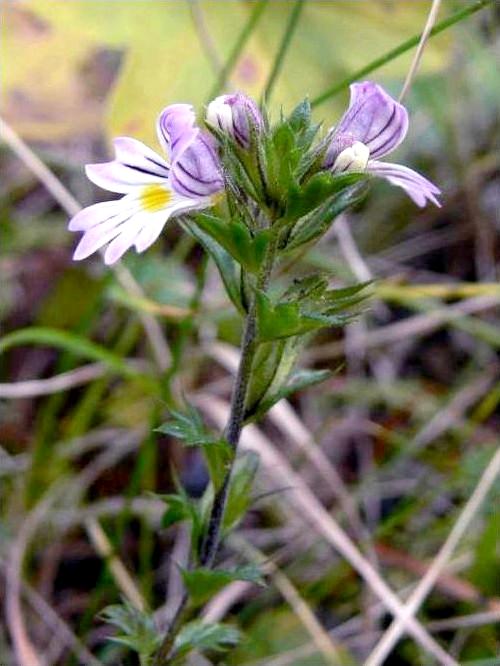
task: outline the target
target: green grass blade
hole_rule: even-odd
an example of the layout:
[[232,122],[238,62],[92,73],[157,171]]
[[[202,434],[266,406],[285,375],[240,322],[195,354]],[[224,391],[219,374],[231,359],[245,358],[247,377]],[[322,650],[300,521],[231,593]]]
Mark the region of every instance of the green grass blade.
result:
[[39,345],[50,346],[65,350],[85,358],[102,362],[117,373],[127,377],[140,377],[145,375],[126,363],[123,359],[104,348],[74,333],[45,327],[28,327],[5,335],[0,341],[0,354],[14,347],[24,345]]
[[270,74],[262,95],[261,101],[269,102],[270,97],[277,78],[281,70],[284,60],[286,54],[290,44],[304,6],[304,0],[296,0],[293,8],[290,13],[288,22]]
[[[379,68],[411,49],[419,43],[422,33],[418,33],[401,44],[373,61],[353,74],[338,83],[311,101],[311,106],[314,107],[318,106],[345,89],[347,86]],[[476,0],[467,7],[453,14],[449,17],[436,24],[430,33],[429,38],[445,30],[455,24],[465,19],[480,10],[491,4],[495,0]]]
[[232,70],[252,33],[269,1],[270,0],[259,0],[255,5],[250,15],[241,32],[238,36],[232,49],[224,65],[221,70],[217,79],[208,96],[207,103],[219,94],[224,88]]

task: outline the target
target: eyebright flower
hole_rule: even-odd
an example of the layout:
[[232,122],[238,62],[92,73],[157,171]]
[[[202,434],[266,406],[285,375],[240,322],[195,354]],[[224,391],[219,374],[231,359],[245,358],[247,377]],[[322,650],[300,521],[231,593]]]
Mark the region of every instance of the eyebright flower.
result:
[[252,126],[259,130],[263,125],[263,121],[262,116],[258,107],[252,99],[241,93],[232,94],[219,96],[210,103],[207,108],[206,119],[207,124],[215,128],[228,135],[236,141],[240,147],[247,149],[250,146]]
[[159,140],[167,156],[166,160],[139,141],[132,138],[122,137],[114,139],[115,159],[107,163],[86,165],[87,178],[102,188],[126,195],[119,200],[95,204],[84,209],[72,218],[69,224],[70,231],[84,231],[73,255],[74,260],[84,259],[106,245],[104,260],[106,264],[113,264],[133,245],[137,252],[142,252],[154,243],[169,218],[179,214],[212,206],[215,198],[223,189],[224,185],[214,141],[212,137],[195,126],[195,116],[192,106],[187,104],[175,104],[165,108],[158,118],[157,127]]
[[364,171],[384,178],[392,184],[403,188],[411,199],[421,208],[429,201],[440,207],[437,197],[441,192],[435,185],[418,173],[407,167],[402,165],[378,161],[377,158],[385,156],[397,148],[405,138],[408,128],[408,114],[406,108],[392,98],[378,85],[368,81],[350,85],[351,97],[349,107],[332,133],[331,141],[325,156],[324,167],[335,172],[352,171]]

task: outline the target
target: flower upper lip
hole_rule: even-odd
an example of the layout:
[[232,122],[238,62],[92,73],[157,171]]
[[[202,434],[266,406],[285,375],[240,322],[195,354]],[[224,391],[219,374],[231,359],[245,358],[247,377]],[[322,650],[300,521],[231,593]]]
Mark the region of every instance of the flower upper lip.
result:
[[211,206],[213,195],[223,190],[223,181],[220,165],[213,138],[195,126],[195,115],[192,106],[185,104],[176,104],[168,107],[160,114],[157,125],[158,138],[167,155],[165,159],[136,139],[121,137],[114,140],[115,159],[108,163],[86,165],[86,173],[90,180],[105,189],[126,195],[119,200],[96,204],[85,209],[72,218],[69,224],[69,230],[82,231],[83,235],[74,253],[74,259],[82,259],[106,245],[105,263],[115,263],[133,244],[139,253],[151,245],[160,234],[169,217],[180,213]]
[[403,188],[418,206],[424,206],[428,200],[440,207],[437,197],[441,191],[422,175],[402,165],[382,162],[376,159],[389,154],[399,146],[406,136],[409,124],[408,113],[405,107],[394,99],[379,85],[369,81],[355,83],[350,86],[350,100],[349,107],[333,131],[324,161],[324,168],[335,170],[338,164],[342,164],[343,168],[349,163],[348,159],[339,160],[340,156],[358,142],[363,144],[369,149],[369,158],[364,169],[369,173],[385,178],[392,184]]

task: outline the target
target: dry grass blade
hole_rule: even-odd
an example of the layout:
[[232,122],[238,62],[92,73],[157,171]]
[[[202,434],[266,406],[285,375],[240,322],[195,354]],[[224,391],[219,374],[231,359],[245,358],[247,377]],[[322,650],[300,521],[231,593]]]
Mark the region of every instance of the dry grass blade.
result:
[[[110,372],[108,367],[104,364],[97,362],[66,372],[60,374],[50,378],[7,383],[0,383],[0,398],[7,399],[20,399],[41,396],[69,390],[75,387],[88,383],[106,375]],[[131,365],[137,367],[138,363],[132,362]]]
[[309,634],[319,653],[323,655],[326,663],[336,666],[345,662],[339,648],[320,623],[307,603],[290,580],[279,568],[276,564],[248,542],[236,536],[230,540],[230,545],[241,551],[252,561],[259,565],[270,577],[277,589],[288,604]]
[[[449,323],[462,317],[493,308],[500,304],[500,297],[487,295],[471,298],[449,306],[439,307],[425,314],[416,315],[399,322],[380,327],[366,333],[366,335],[356,340],[351,350],[360,350],[388,345],[412,337],[418,337],[429,334]],[[305,353],[308,361],[318,361],[326,359],[337,358],[344,354],[344,342],[336,342],[318,346]]]
[[441,0],[433,0],[416,52],[407,75],[401,92],[398,100],[401,102],[409,90],[416,74],[427,42],[438,15],[441,3]]
[[405,605],[402,613],[393,622],[367,660],[365,666],[378,666],[382,664],[407,627],[407,622],[412,619],[433,587],[450,558],[454,550],[475,517],[492,486],[500,472],[500,449],[498,449],[491,459],[473,493],[461,513],[443,546]]
[[6,584],[5,599],[6,621],[16,657],[18,663],[24,666],[44,666],[39,650],[34,647],[29,637],[21,604],[22,576],[23,563],[29,541],[40,523],[51,510],[63,487],[62,483],[56,487],[52,487],[50,493],[46,495],[26,517],[20,526],[15,539],[9,548],[6,563]]
[[[258,429],[249,425],[244,431],[242,437],[242,447],[255,450],[260,456],[267,473],[272,476],[279,475],[279,484],[291,487],[283,498],[292,505],[296,511],[300,515],[340,553],[360,575],[371,589],[394,615],[398,616],[403,606],[401,602],[369,562],[360,552],[344,531],[320,503],[298,474],[291,469],[286,459]],[[411,618],[412,625],[409,629],[419,644],[441,664],[448,666],[457,666],[457,662],[442,649],[415,618]],[[219,427],[223,427],[228,411],[228,403],[210,396],[196,396],[196,403]]]
[[146,610],[146,604],[138,588],[130,574],[123,563],[116,554],[106,534],[96,518],[87,518],[84,524],[89,538],[98,554],[105,560],[118,588],[124,596],[133,606],[142,611]]
[[254,584],[244,581],[236,581],[229,584],[208,603],[204,610],[203,617],[204,622],[218,622],[223,619],[231,607],[249,592],[254,589]]
[[[52,632],[59,643],[60,649],[70,648],[86,666],[101,666],[101,662],[92,655],[73,632],[68,624],[57,614],[49,603],[33,588],[23,581],[22,584],[22,592],[28,602],[39,617],[46,626],[48,630]],[[7,568],[4,561],[0,558],[0,568],[5,572]]]
[[427,624],[427,628],[434,632],[447,631],[465,628],[477,627],[500,622],[500,607],[496,610],[493,610],[455,617],[448,618],[431,622]]

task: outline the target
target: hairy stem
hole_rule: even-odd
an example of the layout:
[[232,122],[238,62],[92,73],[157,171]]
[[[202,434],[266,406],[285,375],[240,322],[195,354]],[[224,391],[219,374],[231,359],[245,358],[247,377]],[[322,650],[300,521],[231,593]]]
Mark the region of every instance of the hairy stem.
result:
[[[257,347],[257,322],[256,299],[255,294],[251,299],[245,322],[242,340],[240,361],[232,393],[230,413],[225,429],[225,438],[232,448],[235,454],[221,486],[215,495],[205,537],[201,547],[200,560],[200,566],[212,568],[220,542],[220,537],[236,453],[244,423],[245,415],[245,403],[255,354]],[[171,654],[175,639],[186,618],[187,610],[188,596],[184,593],[173,619],[153,662],[153,666],[167,666]],[[267,252],[256,282],[256,289],[266,291],[271,276],[276,254],[278,234],[274,234],[269,244]]]
[[[245,417],[245,403],[255,354],[257,346],[257,324],[256,297],[252,296],[246,318],[242,341],[240,361],[232,393],[230,413],[225,430],[225,438],[236,453]],[[212,566],[218,548],[220,534],[230,482],[233,467],[232,463],[219,490],[215,496],[213,503],[206,536],[201,550],[200,561],[202,566]],[[278,235],[274,234],[273,238],[270,242],[256,285],[258,290],[266,291],[272,271],[276,252]]]

